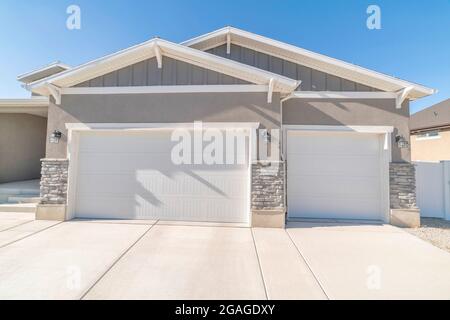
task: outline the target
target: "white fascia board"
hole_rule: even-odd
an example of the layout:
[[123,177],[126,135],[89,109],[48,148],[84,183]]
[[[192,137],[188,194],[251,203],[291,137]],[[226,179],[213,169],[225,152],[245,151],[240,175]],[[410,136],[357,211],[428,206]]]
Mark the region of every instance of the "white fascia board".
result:
[[49,99],[46,97],[33,97],[35,98],[15,99],[0,99],[0,107],[19,107],[17,108],[26,107],[48,107],[49,103]]
[[[380,82],[378,89],[389,91],[395,91],[410,87],[414,88],[414,93],[419,97],[430,95],[436,93],[436,90],[400,79],[375,71],[317,53],[275,40],[232,27],[226,27],[199,37],[181,43],[186,46],[193,46],[211,39],[215,37],[222,37],[229,32],[232,36],[231,41],[236,44],[290,61],[295,63],[302,64],[312,68],[357,82],[362,82],[361,77],[368,77]],[[300,59],[296,59],[295,55],[306,57],[318,63],[308,65]],[[270,51],[264,49],[263,46],[268,46],[275,49]],[[257,44],[251,45],[245,40],[252,40]],[[284,52],[289,54],[277,54],[273,51]],[[238,37],[243,37],[245,41],[239,41]],[[338,70],[346,70],[345,75]],[[392,87],[388,88],[386,86],[387,82]],[[375,86],[371,82],[370,86]]]
[[0,113],[11,113],[30,114],[39,116],[46,117],[48,111],[49,99],[46,97],[35,98],[25,99],[0,99]]
[[268,84],[270,79],[275,78],[277,86],[274,91],[285,92],[292,92],[298,85],[298,81],[250,66],[211,54],[160,39],[153,39],[142,44],[96,60],[61,73],[35,82],[28,85],[27,89],[36,91],[41,90],[46,84],[51,83],[60,87],[69,87],[127,66],[153,57],[155,54],[154,46],[156,42],[163,56],[167,56],[219,72],[257,84]]
[[34,70],[17,76],[17,80],[20,81],[22,80],[20,79],[26,78],[35,74],[43,72],[56,67],[67,70],[71,68],[69,65],[56,61],[40,68]]
[[394,92],[350,92],[341,91],[343,92],[335,91],[337,92],[329,91],[296,91],[284,100],[287,100],[292,98],[307,99],[397,99],[398,94]]
[[189,46],[189,47],[201,42],[214,38],[221,35],[225,35],[231,32],[234,28],[233,28],[229,26],[222,28],[193,38],[182,42],[180,44],[185,46]]
[[140,94],[163,93],[206,93],[210,92],[214,93],[227,92],[268,92],[268,85],[175,85],[171,86],[141,86],[119,87],[81,87],[61,88],[61,95],[85,95],[118,94]]

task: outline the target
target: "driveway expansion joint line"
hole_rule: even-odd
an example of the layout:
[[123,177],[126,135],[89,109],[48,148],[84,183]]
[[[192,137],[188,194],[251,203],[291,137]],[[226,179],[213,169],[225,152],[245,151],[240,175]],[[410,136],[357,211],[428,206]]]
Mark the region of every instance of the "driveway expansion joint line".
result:
[[253,242],[257,259],[258,260],[258,264],[262,281],[266,298],[266,300],[269,300],[269,297],[265,280],[261,264],[260,258],[258,252],[256,243],[253,231],[253,228],[250,228]]
[[[2,249],[17,242],[21,241],[28,238],[36,235],[49,229],[57,226],[60,225],[66,221],[62,221],[55,224],[38,231],[37,231],[33,233],[28,235],[5,244],[0,246],[0,249]],[[38,220],[34,220],[32,221],[36,221]]]
[[313,270],[309,262],[306,258],[302,253],[297,245],[293,240],[286,228],[285,231],[292,243],[296,249],[299,255],[303,260],[307,266],[313,276],[324,294],[326,296],[327,300],[331,300],[330,296],[329,296],[320,280],[318,276]]
[[146,236],[153,227],[156,226],[159,220],[157,220],[154,224],[150,225],[146,231],[140,236],[139,236],[137,240],[130,245],[119,257],[112,262],[112,263],[98,279],[83,293],[79,299],[79,300],[83,300],[90,291],[104,278],[107,273],[112,270],[117,263],[132,249],[136,244],[142,240],[144,236]]
[[24,225],[32,222],[36,220],[30,220],[25,222],[24,222],[14,226],[1,230],[0,231],[1,232],[3,232],[8,231],[13,229]]

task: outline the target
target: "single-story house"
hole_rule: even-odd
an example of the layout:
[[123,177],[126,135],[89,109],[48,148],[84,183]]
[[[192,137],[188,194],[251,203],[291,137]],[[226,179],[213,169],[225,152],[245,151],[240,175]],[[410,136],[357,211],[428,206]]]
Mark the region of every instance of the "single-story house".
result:
[[439,161],[450,160],[450,99],[447,99],[430,107],[411,115],[410,123],[412,160],[415,161]]
[[[285,218],[325,218],[377,220],[395,224],[408,223],[418,217],[415,196],[414,170],[409,147],[409,102],[435,93],[432,89],[232,27],[226,27],[179,44],[157,38],[98,59],[25,83],[31,94],[49,98],[47,125],[46,156],[42,160],[41,201],[37,209],[37,218],[65,220],[76,218],[111,219],[151,219],[217,222],[256,226],[284,227]],[[173,161],[173,131],[184,130],[194,136],[206,128],[216,133],[239,132],[245,136],[246,152],[243,163],[197,162],[180,164]],[[224,150],[216,150],[215,154],[230,154],[225,143],[217,143]],[[191,152],[195,159],[204,146],[202,140],[199,148]],[[263,148],[271,150],[270,157],[261,156]]]

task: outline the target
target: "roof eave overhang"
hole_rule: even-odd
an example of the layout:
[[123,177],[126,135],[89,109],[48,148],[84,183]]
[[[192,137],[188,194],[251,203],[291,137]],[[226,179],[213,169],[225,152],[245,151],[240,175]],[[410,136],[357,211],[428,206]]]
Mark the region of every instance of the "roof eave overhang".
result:
[[0,113],[29,114],[41,116],[46,117],[48,111],[49,101],[48,97],[33,97],[35,98],[23,99],[0,99]]

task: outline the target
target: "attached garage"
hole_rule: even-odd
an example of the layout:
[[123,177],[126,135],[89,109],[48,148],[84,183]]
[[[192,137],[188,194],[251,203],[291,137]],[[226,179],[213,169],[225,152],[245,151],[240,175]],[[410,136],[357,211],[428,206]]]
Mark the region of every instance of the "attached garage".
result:
[[250,130],[244,129],[246,152],[243,163],[239,164],[175,164],[171,159],[173,147],[180,142],[171,140],[172,129],[154,128],[143,130],[84,130],[72,132],[71,151],[71,165],[68,178],[75,182],[75,188],[69,191],[69,214],[74,217],[81,218],[110,219],[150,219],[237,223],[250,224],[250,171],[248,157]]
[[342,219],[387,220],[389,207],[389,183],[388,176],[390,135],[387,128],[354,131],[343,127],[335,130],[305,130],[287,130],[286,135],[287,143],[286,147],[287,165],[287,201],[289,218],[319,218]]

